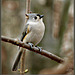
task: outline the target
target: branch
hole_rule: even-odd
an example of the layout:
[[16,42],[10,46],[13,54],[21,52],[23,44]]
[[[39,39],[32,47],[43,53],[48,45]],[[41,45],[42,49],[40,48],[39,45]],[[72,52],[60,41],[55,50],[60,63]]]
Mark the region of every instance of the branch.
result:
[[36,53],[40,54],[53,60],[59,63],[61,63],[65,61],[61,58],[47,51],[42,49],[41,53],[37,47],[33,47],[31,48],[29,44],[23,43],[22,41],[18,41],[12,38],[4,37],[6,36],[1,36],[1,40],[5,42],[6,42],[19,46],[27,49]]

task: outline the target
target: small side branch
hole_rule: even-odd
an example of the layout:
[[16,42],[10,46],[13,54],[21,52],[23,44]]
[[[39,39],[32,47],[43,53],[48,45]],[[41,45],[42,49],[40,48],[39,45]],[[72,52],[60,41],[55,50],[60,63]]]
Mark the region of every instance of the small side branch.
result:
[[12,38],[4,37],[6,36],[1,36],[1,40],[5,42],[6,42],[19,46],[25,48],[29,50],[37,53],[49,58],[59,63],[61,63],[65,61],[61,58],[45,50],[42,50],[41,53],[37,47],[35,47],[31,48],[29,44],[26,44],[20,41],[18,41]]
[[[20,74],[23,75],[25,74],[23,73],[25,69],[25,60],[26,50],[24,50],[21,58],[21,69],[20,67],[21,71],[19,72],[23,72]],[[31,0],[26,0],[26,7],[25,14],[28,14],[30,11],[30,4]],[[27,19],[25,15],[25,23],[26,23],[28,19]]]

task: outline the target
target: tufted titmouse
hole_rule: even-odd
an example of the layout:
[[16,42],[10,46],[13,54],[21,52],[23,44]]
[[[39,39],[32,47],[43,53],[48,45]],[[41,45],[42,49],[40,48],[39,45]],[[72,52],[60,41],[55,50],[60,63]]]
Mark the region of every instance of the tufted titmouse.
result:
[[[44,34],[45,28],[43,21],[43,15],[40,15],[35,13],[31,13],[29,14],[25,14],[27,19],[28,19],[23,31],[22,35],[20,40],[24,42],[25,43],[32,43],[36,46],[42,39]],[[21,54],[22,56],[22,51],[23,51],[21,47],[18,54],[18,55],[12,69],[12,71],[16,71],[17,69],[18,64],[20,60]]]

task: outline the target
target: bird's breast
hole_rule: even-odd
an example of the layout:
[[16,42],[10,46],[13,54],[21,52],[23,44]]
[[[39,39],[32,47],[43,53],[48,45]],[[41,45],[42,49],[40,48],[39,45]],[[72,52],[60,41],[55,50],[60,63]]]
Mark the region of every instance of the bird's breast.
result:
[[31,30],[28,34],[25,41],[28,42],[30,42],[34,44],[35,45],[37,45],[42,39],[44,34],[44,30],[45,30],[44,24],[40,24],[38,23],[36,24],[30,24],[32,25],[29,24],[31,28]]

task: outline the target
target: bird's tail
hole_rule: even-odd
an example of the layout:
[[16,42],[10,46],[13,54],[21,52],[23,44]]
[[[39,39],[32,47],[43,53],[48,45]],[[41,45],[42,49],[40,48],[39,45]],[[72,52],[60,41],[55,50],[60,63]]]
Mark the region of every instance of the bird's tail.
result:
[[22,55],[23,50],[21,50],[23,49],[19,50],[19,52],[15,61],[12,68],[12,71],[16,71],[19,63],[20,59]]

